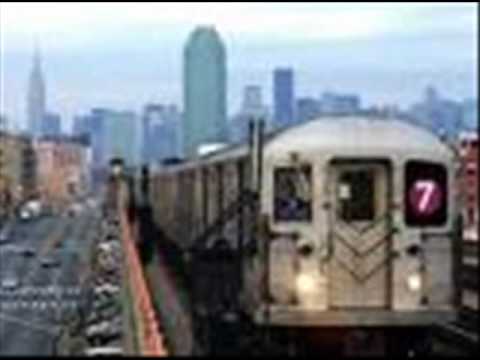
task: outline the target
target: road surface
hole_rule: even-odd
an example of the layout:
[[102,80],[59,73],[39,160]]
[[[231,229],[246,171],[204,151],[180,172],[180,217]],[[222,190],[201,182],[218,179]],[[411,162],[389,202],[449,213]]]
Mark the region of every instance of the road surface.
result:
[[[10,291],[0,288],[0,356],[15,355],[54,355],[61,322],[69,311],[74,311],[80,295],[80,282],[87,257],[88,249],[95,234],[95,225],[98,214],[90,212],[73,218],[57,217],[46,217],[26,223],[16,224],[14,228],[15,235],[13,241],[0,245],[0,281],[9,277],[14,277],[21,281],[18,289]],[[35,250],[35,256],[28,258],[16,252],[12,244],[19,247],[29,246]],[[41,261],[52,256],[60,261],[59,267],[45,268],[41,265]]]

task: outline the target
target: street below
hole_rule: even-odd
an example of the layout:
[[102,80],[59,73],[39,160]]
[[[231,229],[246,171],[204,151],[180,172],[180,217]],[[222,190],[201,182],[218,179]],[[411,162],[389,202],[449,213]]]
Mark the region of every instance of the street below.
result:
[[[88,250],[95,234],[92,230],[98,215],[94,212],[78,214],[76,217],[51,216],[14,224],[10,240],[6,243],[0,245],[0,284],[5,285],[6,279],[17,283],[11,287],[0,286],[0,356],[14,355],[19,356],[39,355],[43,356],[57,354],[58,341],[67,316],[78,308],[82,294],[81,284],[82,272],[88,260]],[[30,249],[30,256],[25,254],[24,249]]]

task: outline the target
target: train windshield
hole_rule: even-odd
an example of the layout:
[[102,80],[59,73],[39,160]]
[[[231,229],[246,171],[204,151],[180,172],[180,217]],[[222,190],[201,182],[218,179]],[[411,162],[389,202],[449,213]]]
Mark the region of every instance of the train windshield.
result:
[[274,217],[276,221],[311,221],[312,215],[312,191],[311,166],[303,166],[297,168],[293,167],[277,168],[274,173]]
[[375,178],[373,170],[356,170],[354,171],[347,171],[343,173],[340,179],[338,191],[340,200],[340,215],[343,220],[347,222],[368,221],[374,220],[375,216],[375,201],[374,182]]
[[445,224],[447,219],[448,198],[447,181],[447,170],[443,165],[420,161],[411,161],[407,163],[405,171],[405,220],[407,225],[416,227],[433,226],[441,226]]

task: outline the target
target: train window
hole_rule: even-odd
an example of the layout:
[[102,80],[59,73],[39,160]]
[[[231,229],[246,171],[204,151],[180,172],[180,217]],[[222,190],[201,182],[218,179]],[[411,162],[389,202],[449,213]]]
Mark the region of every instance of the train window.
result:
[[372,170],[356,170],[354,171],[346,171],[341,174],[338,185],[338,190],[337,195],[339,199],[339,204],[340,216],[345,222],[366,221],[372,221],[375,217],[375,207],[374,184],[375,178]]
[[447,219],[447,203],[448,199],[447,182],[447,173],[446,168],[442,165],[419,161],[411,161],[406,164],[405,181],[405,220],[407,225],[416,227],[427,226],[440,226],[444,225]]
[[312,191],[311,166],[304,166],[299,168],[276,168],[274,174],[274,215],[275,221],[311,221],[312,215]]

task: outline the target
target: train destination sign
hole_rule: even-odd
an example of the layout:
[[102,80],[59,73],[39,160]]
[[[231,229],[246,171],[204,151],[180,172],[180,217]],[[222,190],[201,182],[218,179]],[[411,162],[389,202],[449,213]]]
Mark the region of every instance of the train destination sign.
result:
[[442,205],[442,199],[444,195],[441,186],[435,180],[429,179],[419,179],[414,182],[411,187],[409,193],[409,198],[410,206],[417,216],[430,216],[439,210]]

